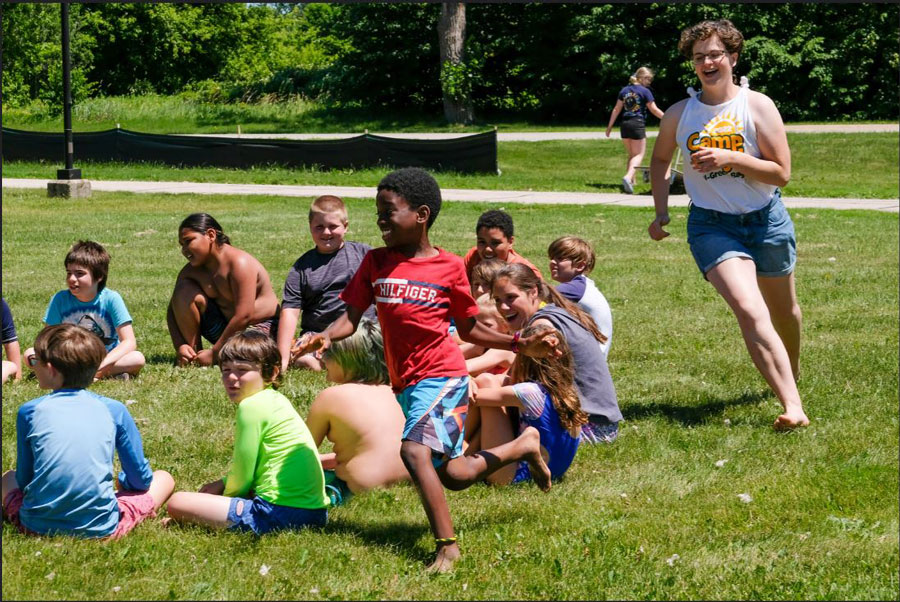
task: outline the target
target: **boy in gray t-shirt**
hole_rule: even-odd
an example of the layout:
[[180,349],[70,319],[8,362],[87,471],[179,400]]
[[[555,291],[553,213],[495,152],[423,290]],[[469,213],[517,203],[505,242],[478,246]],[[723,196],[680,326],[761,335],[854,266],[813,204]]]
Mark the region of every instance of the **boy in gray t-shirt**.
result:
[[[345,311],[346,306],[339,296],[356,271],[365,255],[372,248],[367,244],[343,240],[348,224],[347,212],[343,201],[337,196],[323,195],[314,200],[309,211],[309,227],[315,246],[300,257],[292,266],[287,276],[283,291],[282,308],[276,341],[281,355],[282,371],[286,371],[289,365],[318,371],[324,368],[320,359],[315,353],[306,354],[290,362],[291,350],[298,321],[300,322],[301,338],[309,333],[321,332]],[[374,308],[370,307],[367,311],[368,318],[375,319]]]

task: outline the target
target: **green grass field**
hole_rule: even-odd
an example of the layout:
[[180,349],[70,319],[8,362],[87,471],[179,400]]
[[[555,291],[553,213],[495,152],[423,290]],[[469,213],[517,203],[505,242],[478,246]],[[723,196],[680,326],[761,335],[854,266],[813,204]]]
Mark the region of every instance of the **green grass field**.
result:
[[[615,445],[582,448],[565,479],[544,495],[533,485],[499,488],[480,486],[447,495],[464,556],[453,576],[428,577],[422,570],[434,547],[415,489],[405,485],[360,496],[331,512],[329,527],[317,532],[285,533],[262,538],[190,528],[165,529],[152,519],[116,544],[19,535],[8,523],[3,525],[2,598],[15,599],[898,599],[898,295],[898,217],[893,213],[804,209],[792,211],[799,241],[798,292],[805,319],[800,388],[812,425],[801,432],[778,434],[770,428],[780,406],[752,365],[731,313],[694,266],[685,241],[686,211],[673,209],[672,237],[656,244],[645,235],[652,210],[605,206],[508,206],[516,222],[516,248],[544,270],[548,242],[565,233],[586,237],[596,245],[599,258],[593,277],[610,302],[616,324],[609,361],[625,420]],[[254,254],[268,268],[278,295],[291,262],[311,245],[305,222],[309,199],[258,197],[197,197],[95,193],[89,201],[52,201],[44,191],[3,190],[3,294],[11,306],[23,347],[32,344],[49,297],[64,286],[63,258],[70,243],[85,237],[104,243],[112,255],[109,286],[123,294],[148,365],[136,381],[98,383],[96,392],[128,401],[153,468],[170,470],[179,488],[192,490],[224,474],[231,455],[233,413],[215,369],[175,369],[164,314],[176,273],[184,263],[176,243],[176,226],[188,212],[204,210],[217,217],[236,245]],[[432,231],[433,243],[460,254],[472,244],[474,223],[487,204],[446,203]],[[15,464],[15,412],[22,403],[41,394],[34,379],[3,386],[2,466]],[[325,382],[321,375],[291,372],[282,388],[302,415]],[[349,199],[352,238],[379,245],[372,199]]]
[[[441,187],[452,188],[588,192],[620,192],[626,154],[619,140],[582,141],[565,140],[537,142],[498,142],[498,164],[502,174],[467,175],[451,173],[435,173]],[[897,198],[900,175],[897,134],[829,134],[792,134],[788,136],[792,154],[792,180],[783,190],[788,197],[872,198]],[[180,168],[154,164],[95,164],[79,161],[76,148],[76,163],[87,179],[113,180],[186,181],[268,184],[375,186],[384,174],[383,169],[325,171],[314,169],[296,169],[281,167],[263,167],[247,169],[201,168]],[[3,177],[26,178],[54,178],[56,169],[63,164],[28,162],[6,162],[3,166]],[[650,197],[650,185],[639,180],[634,192]],[[655,138],[650,138],[644,164],[648,164]]]

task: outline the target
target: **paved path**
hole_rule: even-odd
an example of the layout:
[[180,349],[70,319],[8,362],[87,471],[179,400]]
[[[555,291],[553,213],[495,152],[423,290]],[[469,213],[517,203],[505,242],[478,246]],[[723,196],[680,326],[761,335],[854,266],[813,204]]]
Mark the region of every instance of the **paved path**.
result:
[[[787,125],[786,130],[790,133],[859,133],[882,132],[900,132],[900,124],[818,124],[814,125]],[[560,140],[588,140],[605,139],[605,130],[590,131],[521,132],[498,132],[498,141],[537,141]],[[321,139],[338,139],[358,136],[358,133],[245,133],[240,136],[236,134],[179,134],[184,135],[214,137],[238,137],[264,139],[285,139],[298,140]],[[450,139],[471,135],[471,133],[371,133],[381,136],[406,139]],[[609,139],[620,139],[618,128],[614,129]],[[657,136],[658,131],[647,131],[648,138]]]
[[[178,182],[113,181],[90,180],[93,191],[123,191],[144,193],[197,194],[273,195],[287,197],[314,197],[325,194],[351,198],[374,198],[377,190],[373,187],[274,185]],[[531,204],[600,204],[645,207],[653,207],[651,195],[628,195],[620,193],[553,192],[462,189],[442,188],[442,199],[450,201],[485,202],[501,203],[508,202]],[[784,197],[787,208],[869,209],[896,213],[900,212],[900,199],[847,199]],[[18,188],[46,189],[49,180],[5,178],[1,181],[3,187]],[[687,206],[689,198],[685,195],[672,195],[669,201],[671,206]]]

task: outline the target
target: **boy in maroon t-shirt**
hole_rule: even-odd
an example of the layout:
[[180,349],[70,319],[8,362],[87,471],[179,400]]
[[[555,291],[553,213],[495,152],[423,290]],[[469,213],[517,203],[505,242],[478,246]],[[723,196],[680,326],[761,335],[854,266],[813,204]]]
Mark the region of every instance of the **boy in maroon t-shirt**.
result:
[[433,177],[420,168],[405,168],[390,173],[379,182],[376,200],[377,222],[386,246],[369,251],[340,298],[347,303],[347,311],[324,331],[293,351],[297,354],[325,347],[332,341],[352,335],[364,310],[374,301],[382,328],[386,360],[393,388],[406,417],[400,455],[422,499],[436,542],[436,559],[428,570],[443,572],[450,570],[460,554],[442,485],[452,490],[462,490],[505,465],[525,459],[544,492],[550,489],[550,472],[540,453],[539,433],[531,427],[511,442],[465,457],[462,446],[470,388],[465,361],[457,344],[447,334],[450,318],[454,318],[461,339],[478,345],[518,351],[539,357],[558,352],[552,334],[523,338],[497,333],[474,321],[479,310],[469,291],[469,285],[461,258],[431,245],[427,234],[441,207],[440,189]]

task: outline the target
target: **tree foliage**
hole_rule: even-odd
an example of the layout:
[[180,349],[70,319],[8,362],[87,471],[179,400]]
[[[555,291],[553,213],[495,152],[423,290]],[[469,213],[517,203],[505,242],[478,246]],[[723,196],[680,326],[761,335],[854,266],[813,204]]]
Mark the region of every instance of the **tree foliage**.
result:
[[[690,65],[676,50],[679,33],[685,27],[705,18],[731,18],[747,39],[736,73],[748,76],[751,87],[772,96],[786,120],[859,119],[896,119],[898,112],[898,27],[900,8],[891,4],[608,4],[476,3],[467,5],[465,62],[442,72],[437,31],[439,3],[262,4],[98,3],[71,5],[74,100],[93,95],[188,93],[207,100],[253,100],[264,95],[300,95],[330,105],[442,114],[442,89],[469,94],[481,119],[505,112],[536,120],[605,122],[616,94],[636,68],[644,64],[657,71],[653,87],[659,106],[665,107],[684,97],[687,85],[697,85]],[[2,5],[3,104],[15,106],[39,100],[56,106],[61,96],[59,4],[19,4]]]

